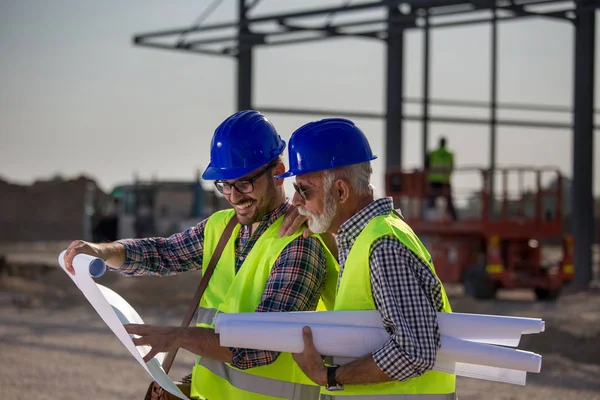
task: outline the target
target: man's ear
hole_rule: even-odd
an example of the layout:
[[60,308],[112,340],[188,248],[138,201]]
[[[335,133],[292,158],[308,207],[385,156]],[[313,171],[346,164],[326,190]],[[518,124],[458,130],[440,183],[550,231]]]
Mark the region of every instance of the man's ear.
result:
[[[284,164],[280,162],[273,168],[272,173],[273,176],[283,174],[285,171],[285,166]],[[278,179],[274,178],[276,187],[277,186],[282,186],[284,183],[284,179]]]
[[347,181],[346,181],[342,179],[338,179],[335,184],[335,188],[336,192],[335,191],[334,196],[337,196],[338,198],[339,203],[343,203],[347,202],[350,196],[350,186]]

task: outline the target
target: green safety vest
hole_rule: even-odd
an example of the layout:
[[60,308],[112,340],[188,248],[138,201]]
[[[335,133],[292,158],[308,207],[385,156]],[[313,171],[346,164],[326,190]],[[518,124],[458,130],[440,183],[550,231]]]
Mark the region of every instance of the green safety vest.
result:
[[[449,151],[445,148],[438,148],[430,153],[429,158],[429,167],[431,170],[428,175],[428,181],[434,183],[443,183],[447,184],[450,183],[450,171],[453,165],[453,153]],[[442,169],[447,169],[447,171],[440,171]],[[440,170],[436,171],[436,169],[440,169]]]
[[[197,327],[213,327],[216,314],[220,312],[230,313],[253,312],[259,304],[272,268],[283,249],[302,233],[303,228],[299,228],[293,235],[280,238],[277,233],[283,220],[283,215],[266,229],[254,245],[236,274],[235,267],[235,241],[242,226],[236,225],[211,278],[210,282],[200,302]],[[229,364],[204,357],[198,357],[192,372],[191,397],[213,400],[224,399],[316,399],[319,395],[319,387],[304,374],[294,361],[291,354],[282,352],[272,364],[241,370]],[[204,232],[203,272],[205,271],[222,233],[234,214],[235,210],[230,209],[217,212],[208,219]],[[338,271],[338,263],[321,240],[327,261],[327,279],[317,310],[333,309]]]
[[[405,246],[420,258],[427,263],[438,280],[429,252],[408,225],[400,218],[391,213],[386,216],[379,216],[372,219],[358,236],[348,255],[340,280],[335,302],[334,311],[361,310],[377,310],[372,292],[370,273],[370,250],[373,243],[380,238],[386,236],[395,237]],[[344,396],[352,396],[351,400],[374,399],[446,400],[455,399],[455,375],[433,371],[429,371],[420,376],[403,381],[395,381],[373,384],[344,385],[344,390],[335,392],[322,389],[321,400],[329,400]],[[452,312],[446,293],[442,284],[441,289],[443,300],[443,312]],[[357,293],[364,294],[358,297]]]

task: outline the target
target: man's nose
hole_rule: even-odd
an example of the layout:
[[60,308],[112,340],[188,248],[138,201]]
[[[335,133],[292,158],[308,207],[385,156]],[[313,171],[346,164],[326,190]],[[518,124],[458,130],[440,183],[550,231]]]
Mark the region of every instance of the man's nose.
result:
[[304,200],[301,197],[296,190],[292,198],[292,204],[297,207],[305,204]]
[[239,192],[236,188],[232,186],[231,188],[231,192],[229,196],[229,198],[230,202],[235,203],[236,203],[244,197],[244,195]]

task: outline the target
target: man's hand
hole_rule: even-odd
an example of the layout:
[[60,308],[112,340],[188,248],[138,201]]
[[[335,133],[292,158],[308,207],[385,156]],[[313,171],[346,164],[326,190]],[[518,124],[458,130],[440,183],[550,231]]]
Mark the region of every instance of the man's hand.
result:
[[66,250],[64,257],[64,262],[66,270],[73,275],[76,275],[72,265],[74,257],[78,254],[85,254],[103,259],[111,268],[117,269],[121,267],[125,261],[125,247],[121,244],[116,242],[110,243],[91,243],[80,240],[76,240],[71,243]]
[[302,370],[312,381],[321,386],[326,386],[327,382],[327,369],[323,362],[323,358],[319,353],[314,345],[312,333],[310,327],[306,326],[303,329],[303,333],[304,349],[302,353],[293,353],[292,355],[297,364]]
[[170,350],[180,347],[180,342],[183,331],[182,328],[176,327],[163,327],[147,325],[133,324],[126,324],[124,327],[128,333],[140,336],[139,338],[133,338],[133,343],[137,346],[149,346],[152,348],[143,359],[146,363],[150,360],[159,353],[172,351]]
[[66,250],[64,257],[64,262],[66,270],[73,275],[76,275],[72,264],[74,257],[78,254],[86,254],[95,257],[102,258],[100,249],[98,245],[80,240],[76,240],[71,243]]
[[[288,209],[285,214],[280,229],[278,233],[280,237],[288,236],[293,234],[297,229],[305,224],[307,220],[306,216],[300,214],[297,207],[292,205]],[[307,228],[303,231],[303,237],[306,238],[312,234],[311,230]]]

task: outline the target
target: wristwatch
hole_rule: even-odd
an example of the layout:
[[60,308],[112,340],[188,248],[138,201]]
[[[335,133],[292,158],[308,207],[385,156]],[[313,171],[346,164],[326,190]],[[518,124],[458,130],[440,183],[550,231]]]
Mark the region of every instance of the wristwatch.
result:
[[335,375],[337,368],[339,368],[339,365],[332,365],[327,367],[327,382],[326,389],[329,391],[340,391],[344,389],[344,385],[338,382],[337,381]]

